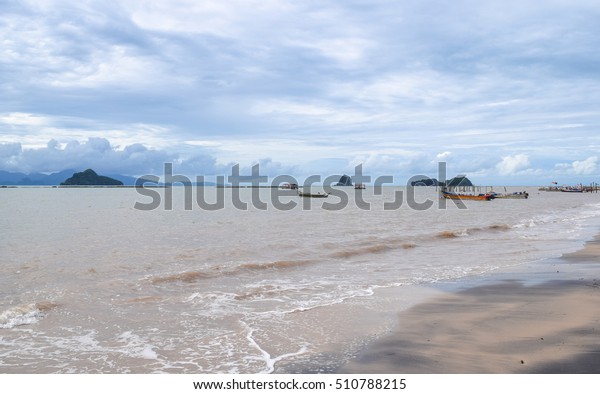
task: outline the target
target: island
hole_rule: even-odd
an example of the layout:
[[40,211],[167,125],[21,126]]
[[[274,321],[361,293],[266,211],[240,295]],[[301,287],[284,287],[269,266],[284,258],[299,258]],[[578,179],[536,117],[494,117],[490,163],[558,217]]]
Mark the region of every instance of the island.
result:
[[445,182],[438,181],[437,179],[433,178],[424,177],[415,181],[411,181],[411,186],[442,186],[453,187],[462,186],[469,187],[473,186],[472,182],[464,175],[461,174],[456,176]]
[[352,179],[350,176],[346,175],[342,175],[340,179],[336,185],[334,186],[353,186]]
[[99,175],[91,169],[88,169],[82,172],[77,172],[60,184],[62,186],[123,186],[123,182],[106,176]]

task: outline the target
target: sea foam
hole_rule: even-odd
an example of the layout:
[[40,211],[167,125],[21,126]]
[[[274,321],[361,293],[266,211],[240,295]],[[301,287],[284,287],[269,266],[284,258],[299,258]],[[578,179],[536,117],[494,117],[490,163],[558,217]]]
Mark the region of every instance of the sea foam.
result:
[[44,311],[49,309],[52,307],[45,304],[40,304],[33,303],[29,304],[21,305],[7,309],[0,314],[0,329],[10,329],[19,326],[33,324],[38,322],[45,315]]

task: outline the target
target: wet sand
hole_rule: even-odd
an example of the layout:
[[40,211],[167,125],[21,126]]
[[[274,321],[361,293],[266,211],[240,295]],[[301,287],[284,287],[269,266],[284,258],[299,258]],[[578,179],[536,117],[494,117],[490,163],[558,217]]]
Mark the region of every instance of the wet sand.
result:
[[523,273],[519,272],[484,281],[469,288],[439,296],[399,314],[397,327],[388,335],[372,343],[356,357],[336,372],[341,373],[600,373],[600,238],[596,238],[580,251],[564,256],[542,267],[548,272],[537,276],[535,270]]

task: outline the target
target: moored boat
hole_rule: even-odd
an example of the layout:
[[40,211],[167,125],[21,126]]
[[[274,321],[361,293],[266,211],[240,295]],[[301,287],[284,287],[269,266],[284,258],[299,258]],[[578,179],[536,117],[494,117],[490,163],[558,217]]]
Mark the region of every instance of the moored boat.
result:
[[302,197],[320,198],[324,198],[328,197],[328,193],[324,193],[320,192],[314,193],[299,191],[298,190],[298,195]]
[[516,192],[514,193],[499,193],[501,194],[494,193],[492,194],[494,199],[527,199],[529,195],[527,192]]
[[447,199],[468,200],[473,200],[488,201],[493,199],[494,197],[493,195],[488,193],[484,194],[475,195],[471,194],[466,194],[450,192],[442,190],[441,195],[442,197]]
[[576,187],[564,186],[560,188],[561,193],[562,192],[575,193],[581,193],[583,192],[583,188],[579,187]]

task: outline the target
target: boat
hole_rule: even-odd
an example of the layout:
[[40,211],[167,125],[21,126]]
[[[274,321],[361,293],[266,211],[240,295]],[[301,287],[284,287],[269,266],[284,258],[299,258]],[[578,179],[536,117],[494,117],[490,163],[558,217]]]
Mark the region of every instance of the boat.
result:
[[576,187],[564,186],[560,188],[561,193],[562,192],[577,193],[581,193],[583,192],[583,188],[579,187]]
[[281,189],[293,190],[297,190],[298,189],[298,185],[294,183],[290,184],[291,183],[285,183],[281,185]]
[[320,193],[322,192],[312,193],[308,192],[298,191],[298,195],[302,197],[320,198],[324,198],[328,197],[328,193]]
[[354,189],[366,189],[366,186],[364,184],[360,183],[361,184],[356,184],[354,187]]
[[515,192],[513,193],[494,193],[492,194],[494,199],[527,199],[529,195],[527,192]]
[[542,187],[538,188],[539,191],[554,192],[559,192],[561,191],[560,187],[556,186],[548,186],[546,187]]
[[471,194],[465,194],[450,192],[442,190],[441,195],[442,197],[447,199],[468,200],[473,200],[488,201],[494,198],[493,194],[488,193],[484,194],[475,195]]

